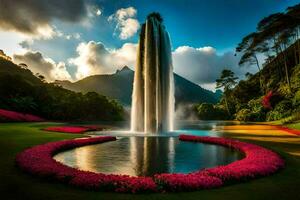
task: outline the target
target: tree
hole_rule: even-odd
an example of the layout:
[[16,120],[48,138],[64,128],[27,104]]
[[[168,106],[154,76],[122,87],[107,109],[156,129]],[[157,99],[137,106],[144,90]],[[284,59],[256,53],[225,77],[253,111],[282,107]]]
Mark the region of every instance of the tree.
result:
[[23,63],[20,63],[19,66],[23,69],[28,69],[28,68],[27,64]]
[[261,42],[259,36],[259,34],[255,33],[251,33],[242,39],[242,42],[237,45],[236,52],[238,53],[242,53],[241,60],[240,58],[239,65],[243,66],[248,63],[250,65],[248,66],[255,65],[256,65],[258,69],[259,78],[260,82],[260,87],[262,91],[263,94],[264,92],[264,86],[262,80],[261,71],[261,67],[257,57],[257,54],[267,52],[268,50],[267,44],[265,42]]
[[237,79],[239,78],[235,76],[234,72],[230,71],[232,70],[224,69],[221,73],[221,74],[220,78],[216,80],[216,88],[224,88],[224,98],[226,106],[227,111],[229,115],[231,115],[228,104],[228,96],[230,91],[237,83]]
[[293,7],[288,7],[287,12],[281,13],[276,13],[269,16],[265,18],[258,23],[257,30],[257,36],[258,34],[260,39],[259,42],[262,43],[267,43],[270,48],[268,50],[274,50],[277,58],[276,60],[281,60],[281,63],[276,64],[280,66],[282,62],[283,63],[286,81],[291,93],[291,87],[290,82],[288,61],[287,48],[292,44],[298,43],[298,49],[296,44],[294,47],[295,59],[295,64],[299,63],[297,58],[298,56],[300,61],[299,47],[300,49],[299,42],[299,36],[300,14],[300,4]]
[[248,71],[245,75],[246,79],[248,80],[253,77],[253,74],[249,72]]

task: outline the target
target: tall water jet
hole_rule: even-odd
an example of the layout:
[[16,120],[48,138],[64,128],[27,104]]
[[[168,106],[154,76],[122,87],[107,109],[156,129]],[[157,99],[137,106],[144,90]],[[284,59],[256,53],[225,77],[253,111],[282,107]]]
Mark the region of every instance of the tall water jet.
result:
[[173,69],[171,53],[171,47],[169,35],[164,26],[160,14],[156,13],[151,13],[147,18],[146,23],[142,25],[139,41],[136,63],[135,70],[132,100],[131,123],[131,127],[132,131],[155,133],[169,131],[173,129],[173,121],[175,100],[174,99],[174,86]]

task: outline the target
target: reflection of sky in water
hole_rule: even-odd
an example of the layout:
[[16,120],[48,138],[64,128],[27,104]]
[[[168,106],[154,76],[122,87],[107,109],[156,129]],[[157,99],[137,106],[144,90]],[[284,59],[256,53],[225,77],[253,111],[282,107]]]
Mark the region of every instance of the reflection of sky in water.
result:
[[[82,147],[63,152],[55,156],[55,159],[70,166],[90,171],[106,173],[136,175],[152,175],[156,173],[162,173],[167,172],[176,173],[181,172],[185,173],[195,171],[199,169],[204,168],[227,164],[236,160],[242,158],[241,154],[230,149],[221,146],[197,143],[179,141],[177,137],[123,137],[116,141]],[[209,133],[205,131],[200,134]]]

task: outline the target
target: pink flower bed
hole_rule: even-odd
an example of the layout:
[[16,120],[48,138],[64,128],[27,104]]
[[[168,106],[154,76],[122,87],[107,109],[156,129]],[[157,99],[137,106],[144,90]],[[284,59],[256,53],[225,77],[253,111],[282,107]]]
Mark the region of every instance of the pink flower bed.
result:
[[71,133],[76,134],[80,134],[89,131],[103,130],[104,128],[108,128],[108,126],[94,125],[82,125],[78,126],[56,126],[44,128],[43,130],[56,132]]
[[13,111],[6,110],[4,109],[0,109],[0,119],[1,119],[5,121],[19,121],[36,122],[45,121],[44,119],[34,115],[29,114],[25,114]]
[[158,174],[151,177],[135,177],[124,175],[110,175],[79,170],[62,164],[54,160],[53,157],[56,153],[69,149],[81,146],[117,140],[110,136],[89,138],[68,140],[48,143],[43,145],[39,145],[28,149],[18,154],[16,158],[17,165],[23,170],[32,174],[42,177],[52,178],[62,182],[65,182],[71,185],[87,189],[108,191],[136,193],[143,192],[158,192],[171,191],[173,192],[215,188],[231,182],[242,181],[252,179],[258,177],[269,175],[284,167],[284,162],[277,154],[272,151],[259,146],[235,140],[222,138],[180,135],[179,139],[183,141],[197,142],[215,144],[221,145],[235,149],[244,153],[245,158],[225,166],[220,166],[208,169],[200,170],[192,173],[184,174]]
[[51,127],[45,128],[42,130],[57,132],[70,133],[79,134],[83,133],[87,131],[94,130],[94,129],[89,128],[85,127],[75,126],[54,126],[56,127]]
[[200,172],[222,179],[224,183],[232,182],[243,181],[263,176],[266,176],[274,173],[278,170],[284,167],[284,161],[279,155],[272,151],[256,145],[238,141],[236,140],[223,138],[213,137],[204,137],[184,135],[180,135],[180,140],[184,141],[188,141],[205,143],[216,144],[229,147],[237,150],[245,154],[245,158],[224,166],[219,166],[212,168],[203,170]]
[[115,137],[106,136],[104,137],[99,137],[69,140],[54,142],[36,146],[28,149],[18,154],[16,158],[16,163],[22,170],[38,176],[50,178],[76,186],[89,189],[122,192],[129,192],[133,193],[151,191],[156,191],[156,185],[150,177],[132,177],[124,175],[109,175],[78,170],[62,164],[53,159],[53,155],[61,151],[81,146],[117,140]]

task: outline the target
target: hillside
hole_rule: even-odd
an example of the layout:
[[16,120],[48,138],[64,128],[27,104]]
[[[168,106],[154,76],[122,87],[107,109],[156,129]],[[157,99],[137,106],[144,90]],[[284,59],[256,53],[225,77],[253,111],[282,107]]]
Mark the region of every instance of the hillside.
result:
[[[71,90],[78,92],[85,92],[94,91],[100,94],[102,94],[119,101],[124,105],[131,105],[131,99],[134,71],[125,66],[122,70],[117,71],[115,74],[107,75],[96,75],[88,77],[73,83],[68,81],[56,81],[56,84],[60,85],[65,88]],[[174,73],[175,87],[175,93],[176,103],[191,103],[206,102],[215,103],[219,101],[220,94],[211,92],[211,91],[204,89],[188,80]]]
[[[270,121],[279,120],[287,117],[299,115],[300,109],[300,65],[298,59],[295,59],[295,50],[297,43],[293,44],[283,52],[269,62],[264,64],[264,68],[260,72],[263,87],[260,87],[260,78],[259,73],[254,74],[246,80],[242,80],[238,84],[230,93],[228,100],[231,112],[233,118],[244,121]],[[283,56],[286,56],[287,60],[287,71],[290,77],[290,90],[286,81]],[[221,104],[225,105],[224,99],[222,99]]]
[[8,110],[37,115],[46,119],[61,120],[83,120],[87,121],[92,120],[119,120],[123,119],[124,110],[120,104],[115,101],[94,92],[90,92],[85,94],[78,93],[66,89],[51,83],[46,83],[42,76],[37,77],[28,69],[26,65],[17,65],[7,59],[0,57],[0,109],[4,109]]

